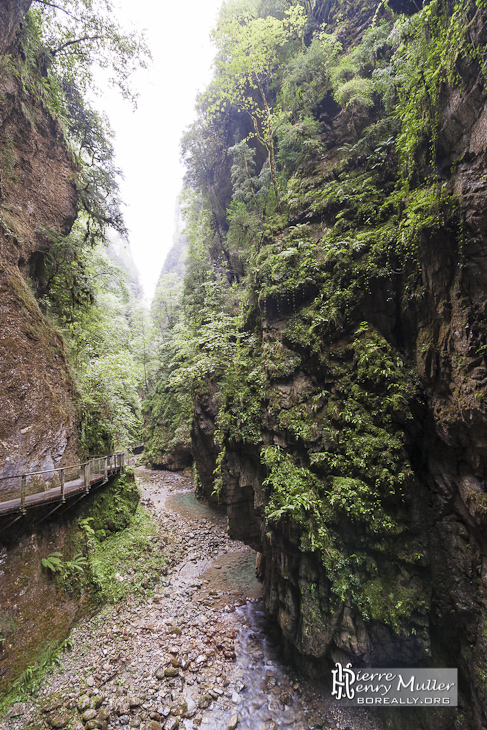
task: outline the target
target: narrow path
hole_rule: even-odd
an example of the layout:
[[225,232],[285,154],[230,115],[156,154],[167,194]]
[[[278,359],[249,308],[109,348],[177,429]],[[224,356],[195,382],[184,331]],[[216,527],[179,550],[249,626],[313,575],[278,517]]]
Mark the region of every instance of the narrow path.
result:
[[109,606],[96,616],[83,621],[71,634],[72,652],[63,656],[62,665],[46,677],[34,700],[14,705],[0,730],[67,728],[74,730],[112,730],[124,727],[146,730],[175,730],[244,728],[254,730],[326,728],[330,730],[374,730],[379,727],[370,714],[333,708],[320,689],[314,689],[281,667],[267,634],[259,600],[261,589],[253,574],[255,553],[241,543],[229,539],[226,534],[226,518],[194,500],[191,481],[182,475],[137,469],[138,481],[143,490],[143,501],[162,527],[159,535],[153,539],[152,548],[161,558],[161,580],[153,596],[131,597],[122,605]]

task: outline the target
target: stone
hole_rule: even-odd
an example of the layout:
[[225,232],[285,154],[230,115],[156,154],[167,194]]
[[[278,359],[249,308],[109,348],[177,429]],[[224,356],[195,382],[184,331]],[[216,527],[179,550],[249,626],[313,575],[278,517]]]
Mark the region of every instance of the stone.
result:
[[95,718],[97,713],[96,710],[92,709],[87,709],[82,715],[82,719],[84,723],[85,723]]
[[165,727],[164,725],[164,730],[177,730],[178,727],[179,729],[179,725],[180,723],[179,718],[175,717],[170,717],[166,722]]
[[239,718],[237,714],[233,714],[227,724],[227,730],[236,730],[237,726],[239,722]]
[[100,708],[103,703],[104,699],[104,695],[95,695],[92,700],[93,708],[96,710]]
[[155,673],[155,677],[159,680],[162,680],[165,676],[165,668],[161,666],[161,667],[158,668]]
[[188,704],[184,698],[181,698],[172,704],[170,709],[171,715],[180,717],[186,714],[188,710]]
[[70,720],[70,715],[66,712],[61,712],[46,718],[46,722],[53,728],[65,728]]
[[[144,730],[163,730],[162,726],[161,725],[158,721],[152,719],[144,726]],[[166,723],[165,729],[167,729],[167,725]]]
[[167,677],[177,677],[179,673],[178,668],[174,667],[164,668],[164,676]]
[[42,706],[42,712],[47,713],[51,712],[55,709],[59,708],[61,705],[60,701],[55,700],[50,702],[49,702]]
[[198,701],[198,705],[199,709],[206,709],[211,705],[212,699],[209,695],[202,695],[199,699]]
[[27,704],[25,703],[15,703],[12,707],[8,713],[9,718],[10,717],[18,717],[22,715],[26,712],[27,708]]

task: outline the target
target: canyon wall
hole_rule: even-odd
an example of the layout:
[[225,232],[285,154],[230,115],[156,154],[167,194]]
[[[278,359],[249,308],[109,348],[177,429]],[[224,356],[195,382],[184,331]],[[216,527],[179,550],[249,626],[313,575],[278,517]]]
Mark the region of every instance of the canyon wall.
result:
[[[27,281],[39,257],[45,254],[53,235],[68,233],[77,214],[76,167],[68,151],[60,127],[38,97],[23,86],[23,81],[15,70],[22,61],[22,49],[16,33],[23,13],[31,3],[5,3],[1,5],[1,27],[0,108],[0,358],[2,365],[0,372],[0,476],[4,477],[29,471],[47,469],[77,462],[76,397],[73,381],[69,375],[64,343],[42,314]],[[0,482],[0,492],[10,486],[9,480]]]
[[[241,332],[254,337],[246,352],[254,366],[240,365],[238,385],[196,398],[193,432],[194,458],[204,495],[227,505],[230,534],[261,551],[266,613],[279,624],[289,657],[311,673],[324,676],[335,660],[359,666],[458,666],[461,696],[459,712],[386,718],[390,727],[480,728],[487,724],[487,565],[486,542],[487,353],[486,296],[487,87],[481,57],[473,50],[486,47],[485,12],[474,4],[468,17],[471,49],[456,59],[455,82],[444,79],[438,94],[433,168],[426,152],[415,160],[415,174],[397,209],[388,197],[397,181],[398,167],[393,161],[398,128],[377,103],[352,113],[328,96],[319,109],[325,151],[315,170],[296,183],[286,226],[267,236],[255,260]],[[329,24],[338,28],[344,43],[356,44],[378,10],[375,2],[347,11],[338,3],[327,3]],[[415,14],[412,5],[404,2],[396,11]]]

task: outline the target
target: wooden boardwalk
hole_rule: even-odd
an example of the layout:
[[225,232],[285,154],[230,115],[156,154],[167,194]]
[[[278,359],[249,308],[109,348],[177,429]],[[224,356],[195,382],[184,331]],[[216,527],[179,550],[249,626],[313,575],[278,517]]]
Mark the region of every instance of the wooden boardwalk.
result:
[[[110,456],[93,458],[86,462],[73,466],[29,473],[10,477],[5,477],[0,480],[0,485],[8,480],[17,482],[17,486],[8,488],[8,493],[17,492],[18,496],[0,502],[0,517],[13,514],[23,515],[30,509],[51,504],[63,504],[68,499],[78,495],[83,496],[89,493],[92,487],[100,486],[105,483],[113,476],[123,471],[125,462],[125,453],[121,452]],[[65,482],[65,472],[72,473],[77,470],[82,476]],[[55,481],[59,483],[55,486],[51,486]],[[3,494],[0,490],[0,499]]]

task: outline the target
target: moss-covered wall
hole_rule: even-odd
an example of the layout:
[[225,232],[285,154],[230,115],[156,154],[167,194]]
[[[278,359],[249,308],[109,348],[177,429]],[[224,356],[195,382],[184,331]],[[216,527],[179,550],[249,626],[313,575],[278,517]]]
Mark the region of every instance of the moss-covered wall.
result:
[[[139,503],[139,492],[132,474],[126,474],[114,479],[73,506],[66,505],[60,513],[52,515],[48,521],[43,521],[43,512],[30,513],[9,528],[10,518],[3,518],[0,548],[0,580],[2,595],[0,614],[0,659],[2,670],[0,681],[0,702],[14,691],[17,683],[33,677],[36,671],[42,669],[69,634],[70,628],[82,615],[96,606],[100,598],[93,561],[96,545],[129,526]],[[54,569],[42,564],[50,558]],[[98,559],[97,570],[101,570]],[[50,510],[44,507],[44,514]]]
[[[201,378],[195,391],[194,458],[204,493],[227,504],[231,532],[262,550],[267,613],[279,623],[290,654],[312,672],[322,672],[335,660],[373,666],[421,665],[458,666],[461,679],[461,708],[449,717],[422,719],[426,727],[479,727],[487,723],[485,685],[481,675],[487,656],[483,625],[486,607],[484,538],[487,416],[485,399],[487,330],[485,322],[487,211],[485,204],[487,91],[482,56],[486,40],[485,7],[479,2],[435,2],[419,8],[413,3],[314,3],[311,12],[308,51],[326,9],[327,31],[335,31],[341,44],[339,59],[328,74],[329,90],[310,111],[321,132],[307,120],[308,139],[315,151],[307,157],[296,141],[295,159],[285,137],[276,133],[277,160],[281,160],[282,215],[274,208],[255,229],[241,214],[243,197],[229,208],[228,248],[237,242],[249,254],[239,316],[227,337],[233,353],[225,373]],[[285,76],[276,71],[275,86],[293,102],[283,112],[297,115],[315,77],[306,77],[304,54]],[[304,116],[290,130],[297,138]]]

